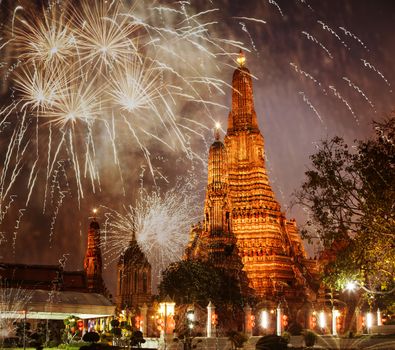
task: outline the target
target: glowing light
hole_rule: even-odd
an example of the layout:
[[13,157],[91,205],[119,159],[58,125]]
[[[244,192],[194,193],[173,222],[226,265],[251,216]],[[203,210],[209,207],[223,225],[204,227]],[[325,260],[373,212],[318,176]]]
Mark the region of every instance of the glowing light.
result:
[[268,310],[263,310],[261,313],[261,326],[263,329],[267,329],[269,326],[269,315],[267,311]]
[[326,328],[326,316],[324,311],[321,311],[319,314],[319,327],[323,329]]
[[348,281],[346,284],[346,285],[345,289],[351,292],[355,290],[356,290],[357,286],[357,283],[354,281]]
[[244,52],[241,49],[238,57],[236,60],[239,66],[239,67],[243,67],[245,65],[246,59]]
[[366,326],[368,330],[372,328],[373,324],[373,314],[370,312],[369,311],[366,315]]

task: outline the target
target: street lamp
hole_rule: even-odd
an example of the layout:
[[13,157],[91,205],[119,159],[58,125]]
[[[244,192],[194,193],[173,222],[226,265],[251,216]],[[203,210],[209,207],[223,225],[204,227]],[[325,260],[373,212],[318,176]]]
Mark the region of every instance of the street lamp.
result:
[[267,310],[263,310],[261,313],[261,327],[266,330],[269,326],[269,315]]
[[357,287],[357,283],[354,281],[350,281],[346,282],[346,284],[345,289],[349,291],[349,292],[353,292]]
[[326,316],[324,311],[321,311],[319,314],[319,326],[321,329],[325,329],[326,327]]
[[373,314],[370,312],[369,311],[366,315],[366,322],[367,332],[370,333],[371,331],[371,329],[373,325]]
[[160,303],[159,304],[159,312],[162,317],[164,317],[164,331],[163,329],[164,335],[164,349],[166,349],[166,345],[167,325],[167,318],[174,315],[175,307],[175,302],[167,295],[164,300]]
[[195,318],[194,310],[192,309],[188,309],[187,314],[188,327],[189,329],[193,329]]

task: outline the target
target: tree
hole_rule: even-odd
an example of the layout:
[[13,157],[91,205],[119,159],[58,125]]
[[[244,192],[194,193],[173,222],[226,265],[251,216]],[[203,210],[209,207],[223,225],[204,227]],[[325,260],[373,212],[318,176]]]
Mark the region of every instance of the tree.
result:
[[253,304],[254,301],[252,297],[243,295],[240,286],[240,282],[232,276],[230,276],[223,270],[215,267],[209,263],[196,260],[185,260],[170,264],[166,270],[162,273],[162,280],[159,286],[159,294],[162,299],[167,295],[171,296],[174,301],[179,305],[196,303],[205,308],[210,301],[216,306],[216,310],[219,314],[219,322],[228,325],[242,319],[241,314],[244,304],[248,303]]
[[307,178],[302,187],[296,194],[297,202],[310,210],[311,217],[302,233],[308,239],[318,238],[327,251],[333,250],[336,259],[331,261],[326,268],[326,284],[337,289],[343,288],[348,278],[357,280],[364,289],[374,294],[392,293],[394,286],[395,260],[395,227],[394,222],[395,214],[395,115],[383,123],[375,123],[375,137],[366,141],[355,141],[353,146],[349,148],[342,138],[336,137],[322,143],[317,153],[311,156],[312,168],[305,173]]
[[210,300],[217,306],[221,304],[229,303],[240,306],[242,305],[243,301],[239,285],[236,279],[226,274],[223,270],[216,268],[212,265],[205,262],[194,260],[186,260],[173,263],[162,273],[162,280],[159,286],[159,291],[160,297],[164,298],[166,295],[170,295],[177,304],[188,304],[197,303],[204,307],[206,307]]

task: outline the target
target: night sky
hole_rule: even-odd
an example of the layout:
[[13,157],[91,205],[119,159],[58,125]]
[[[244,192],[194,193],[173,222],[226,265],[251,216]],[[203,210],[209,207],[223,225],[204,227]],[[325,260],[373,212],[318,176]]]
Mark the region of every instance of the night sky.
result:
[[[372,120],[382,120],[395,109],[393,86],[395,82],[394,62],[395,50],[393,27],[395,20],[395,2],[382,0],[319,0],[193,1],[189,3],[140,1],[133,10],[141,16],[149,12],[146,8],[170,4],[172,8],[186,10],[190,15],[211,9],[220,9],[203,15],[205,22],[213,22],[208,28],[211,36],[239,41],[246,48],[247,66],[255,77],[254,84],[255,107],[261,131],[264,137],[269,177],[277,198],[289,218],[295,217],[300,227],[306,218],[303,208],[291,207],[292,193],[300,187],[309,164],[309,156],[315,152],[320,141],[335,135],[343,136],[347,142],[370,137],[373,133]],[[93,190],[89,179],[82,180],[84,195],[78,206],[78,197],[73,184],[72,173],[66,168],[71,183],[59,207],[56,195],[52,205],[49,200],[43,213],[45,185],[39,176],[30,202],[26,208],[24,194],[30,170],[34,162],[30,152],[23,160],[24,165],[14,189],[13,203],[1,223],[0,260],[6,262],[37,264],[55,264],[67,253],[66,270],[81,269],[86,243],[86,237],[91,209],[100,206],[121,210],[123,205],[134,204],[137,190],[142,184],[149,191],[154,181],[148,170],[144,156],[131,137],[121,132],[116,135],[119,140],[119,156],[125,194],[122,190],[122,182],[106,148],[107,140],[105,134],[97,135],[95,161],[100,172],[100,185]],[[159,167],[166,179],[156,177],[156,183],[165,192],[188,174],[197,184],[201,208],[204,200],[205,164],[197,159],[190,161],[178,147],[174,151],[166,150],[153,139],[148,146],[154,166]],[[208,112],[196,104],[180,101],[175,108],[176,117],[186,116],[208,127],[199,129],[200,136],[187,131],[192,149],[205,160],[212,137],[213,120],[218,120],[223,126],[222,139],[226,130],[228,109],[214,106],[209,107],[212,118],[207,117]],[[0,16],[5,24],[0,35],[0,71],[2,83],[0,110],[19,98],[13,91],[13,75],[6,72],[17,59],[6,52],[5,33],[11,25],[12,14],[17,4],[12,1],[0,1]],[[218,55],[212,60],[199,63],[207,73],[230,84],[235,63],[227,55]],[[10,118],[1,127],[1,165],[5,162],[4,157],[15,125]],[[225,95],[205,89],[202,93],[206,99],[218,104],[230,105],[230,87],[223,85]],[[114,290],[115,272],[111,263],[104,273],[110,290]],[[192,74],[181,60],[175,64],[185,75]],[[167,17],[155,18],[151,13],[150,21],[166,25]],[[191,55],[193,61],[200,59],[192,52],[183,52],[183,47],[178,47],[180,55]],[[105,208],[100,208],[98,216],[99,223],[104,221]],[[43,12],[30,8],[39,20]],[[19,223],[20,209],[24,209],[22,219]],[[27,11],[26,3],[20,2],[25,8],[19,12]],[[39,152],[46,147],[38,145]],[[309,248],[310,254],[314,254],[314,248]],[[55,226],[51,232],[51,221]]]

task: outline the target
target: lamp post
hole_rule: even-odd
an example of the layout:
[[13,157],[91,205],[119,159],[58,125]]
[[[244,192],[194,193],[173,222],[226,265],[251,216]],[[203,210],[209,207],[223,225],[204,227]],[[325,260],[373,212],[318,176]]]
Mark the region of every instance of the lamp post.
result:
[[367,312],[366,315],[366,326],[368,334],[372,333],[371,332],[371,329],[373,325],[373,314],[371,312]]
[[167,318],[173,315],[174,315],[175,307],[175,303],[169,296],[165,296],[167,297],[159,304],[159,312],[164,319],[164,349],[166,350],[166,345],[167,325]]
[[336,336],[337,334],[337,318],[339,315],[339,311],[334,308],[336,307],[333,307],[332,310],[332,335]]
[[268,329],[269,325],[269,315],[267,310],[263,310],[261,313],[261,320],[260,318],[261,327],[266,331]]
[[281,336],[281,304],[279,303],[276,310],[276,334],[279,336]]
[[326,327],[326,316],[324,311],[322,310],[319,314],[319,326],[323,331]]
[[26,348],[26,326],[27,314],[27,310],[23,310],[24,314],[24,320],[23,337],[23,349],[25,350]]

